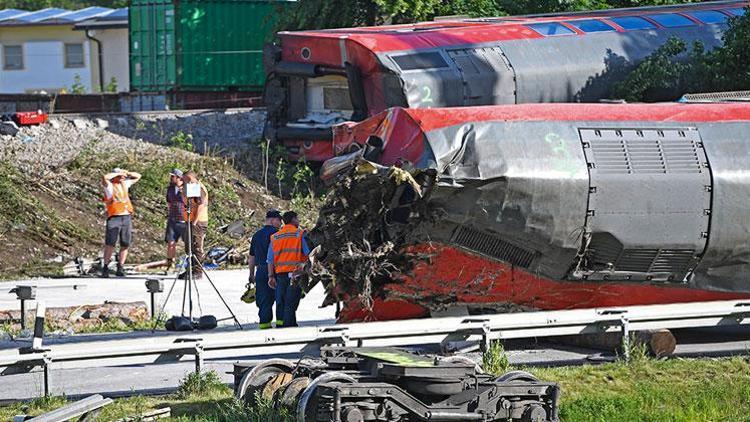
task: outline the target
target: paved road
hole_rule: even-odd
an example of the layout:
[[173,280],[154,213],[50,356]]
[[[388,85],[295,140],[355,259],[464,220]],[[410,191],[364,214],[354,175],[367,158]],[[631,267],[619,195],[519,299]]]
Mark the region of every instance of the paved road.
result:
[[[72,369],[52,369],[51,386],[53,394],[82,395],[94,393],[123,394],[158,392],[174,389],[184,375],[194,369],[192,361],[148,366],[136,365],[102,368]],[[148,300],[143,278],[130,277],[121,279],[30,280],[23,283],[50,286],[64,286],[73,283],[86,283],[86,288],[77,291],[69,287],[43,288],[39,289],[39,298],[51,306],[70,306],[84,304],[101,303],[105,300],[124,301]],[[578,348],[546,342],[518,341],[506,343],[506,347],[510,362],[516,365],[567,365],[608,361],[615,357],[595,350]],[[748,353],[750,349],[750,330],[744,329],[724,330],[708,329],[675,331],[678,338],[677,356],[723,356]],[[243,323],[257,324],[256,306],[242,303],[239,299],[244,288],[246,271],[210,271],[210,276]],[[38,397],[42,390],[42,374],[36,373],[0,376],[0,401]],[[299,313],[303,325],[333,323],[333,308],[318,309],[323,297],[323,288],[317,287],[302,302]],[[200,286],[203,310],[219,317],[226,316],[227,312],[205,280]],[[205,368],[216,370],[225,382],[232,383],[232,363],[242,356],[235,359],[209,360],[205,362]],[[0,309],[18,309],[18,302],[5,291],[17,283],[0,284]],[[70,336],[44,340],[50,343],[84,342],[92,336]],[[179,313],[181,293],[172,297],[167,305],[167,313]],[[155,333],[141,332],[99,336],[96,337],[141,337],[146,340]],[[0,342],[0,347],[20,347],[17,342]],[[480,354],[474,353],[467,355],[480,360]],[[221,330],[232,330],[229,325]]]
[[[57,307],[104,303],[105,301],[122,302],[144,301],[149,305],[150,297],[145,288],[145,277],[130,276],[123,278],[107,278],[34,279],[0,283],[0,310],[19,309],[21,304],[15,299],[15,294],[8,294],[8,290],[19,284],[38,285],[37,298],[44,301],[47,307]],[[244,291],[248,273],[244,270],[227,270],[225,271],[208,271],[209,276],[218,290],[242,323],[258,324],[257,307],[243,303],[240,298]],[[335,317],[335,309],[331,307],[319,309],[324,297],[323,287],[318,285],[302,300],[298,314],[298,321],[333,321]],[[194,310],[196,314],[211,314],[220,319],[231,316],[206,278],[197,282],[200,302],[195,294]],[[164,311],[169,315],[180,314],[184,287],[184,281],[177,281]],[[157,309],[160,309],[168,291],[176,279],[172,278],[164,278],[165,292],[157,295]],[[36,304],[29,302],[29,310]],[[232,325],[231,320],[222,323]],[[79,286],[74,290],[73,285]]]

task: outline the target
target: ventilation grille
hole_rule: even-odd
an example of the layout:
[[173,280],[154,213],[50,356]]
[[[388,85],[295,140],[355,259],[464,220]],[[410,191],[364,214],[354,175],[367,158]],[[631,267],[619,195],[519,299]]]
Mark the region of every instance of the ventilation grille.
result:
[[623,249],[622,244],[608,233],[593,233],[589,247],[591,258],[587,269],[595,271],[609,269],[620,272],[649,273],[667,273],[682,274],[688,271],[694,262],[695,250],[691,249]]
[[663,174],[686,173],[701,173],[702,169],[699,151],[699,146],[687,130],[586,130],[585,140],[589,145],[593,154],[593,167],[598,172],[608,174]]
[[455,232],[452,241],[456,245],[509,263],[515,266],[525,268],[529,268],[534,258],[534,252],[514,245],[496,236],[465,226],[459,226]]

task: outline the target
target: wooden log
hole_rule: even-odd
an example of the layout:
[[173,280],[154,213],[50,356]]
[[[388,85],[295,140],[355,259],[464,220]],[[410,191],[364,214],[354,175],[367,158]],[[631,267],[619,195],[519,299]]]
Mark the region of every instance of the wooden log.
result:
[[[673,334],[668,330],[665,329],[661,330],[656,330],[640,331],[632,333],[631,340],[636,345],[644,345],[647,351],[650,355],[658,358],[671,356],[674,352],[676,347],[676,340]],[[622,336],[618,333],[602,333],[600,334],[590,334],[574,336],[555,337],[551,340],[558,343],[580,347],[613,352],[622,350]]]

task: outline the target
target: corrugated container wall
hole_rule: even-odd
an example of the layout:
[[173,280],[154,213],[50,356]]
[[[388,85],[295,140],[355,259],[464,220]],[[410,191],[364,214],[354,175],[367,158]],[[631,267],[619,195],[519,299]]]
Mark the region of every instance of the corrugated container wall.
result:
[[130,72],[131,90],[144,92],[189,91],[259,90],[263,86],[265,77],[262,60],[263,45],[270,39],[279,11],[294,3],[289,1],[210,0],[132,0],[129,13],[130,53]]

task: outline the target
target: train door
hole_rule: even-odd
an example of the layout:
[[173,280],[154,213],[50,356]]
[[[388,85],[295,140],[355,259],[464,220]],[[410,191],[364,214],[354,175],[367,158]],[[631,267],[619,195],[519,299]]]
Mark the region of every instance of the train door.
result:
[[446,52],[453,61],[461,74],[464,90],[464,106],[475,105],[512,104],[516,103],[516,84],[514,71],[507,58],[498,46],[492,47],[477,47],[447,50]]

